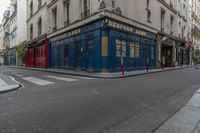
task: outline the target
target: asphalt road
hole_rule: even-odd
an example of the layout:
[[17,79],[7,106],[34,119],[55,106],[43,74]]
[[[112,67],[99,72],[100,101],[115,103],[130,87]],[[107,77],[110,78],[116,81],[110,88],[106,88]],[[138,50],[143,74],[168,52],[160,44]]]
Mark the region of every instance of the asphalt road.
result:
[[74,77],[66,75],[38,71],[10,68],[5,68],[0,68],[3,73],[11,76],[24,85],[20,90],[4,94],[0,94],[0,133],[151,133],[183,106],[184,106],[200,86],[200,70],[190,68],[179,70],[152,74],[122,79],[89,79],[81,77]]

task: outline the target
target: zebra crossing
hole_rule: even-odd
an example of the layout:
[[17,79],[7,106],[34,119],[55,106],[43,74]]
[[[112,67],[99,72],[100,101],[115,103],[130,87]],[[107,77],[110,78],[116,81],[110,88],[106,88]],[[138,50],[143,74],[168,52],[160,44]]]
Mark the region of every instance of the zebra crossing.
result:
[[35,76],[27,77],[23,77],[23,75],[15,75],[18,77],[24,80],[25,81],[29,82],[36,85],[43,86],[51,85],[56,84],[56,81],[71,82],[77,82],[81,80],[92,80],[96,78],[92,78],[77,76],[69,76],[65,77],[61,76],[49,75],[43,75],[39,77],[33,77]]

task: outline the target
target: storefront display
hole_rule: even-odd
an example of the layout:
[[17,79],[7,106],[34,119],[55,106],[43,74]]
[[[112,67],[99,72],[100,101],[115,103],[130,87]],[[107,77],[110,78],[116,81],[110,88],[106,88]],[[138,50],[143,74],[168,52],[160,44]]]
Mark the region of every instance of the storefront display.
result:
[[121,71],[121,61],[123,58],[123,63],[127,71],[146,68],[148,64],[150,68],[154,68],[156,65],[156,34],[151,33],[141,29],[131,26],[127,24],[120,23],[114,20],[107,19],[103,19],[84,26],[49,38],[49,67],[53,68],[57,68],[79,70],[93,72],[103,72],[105,71],[110,72]]

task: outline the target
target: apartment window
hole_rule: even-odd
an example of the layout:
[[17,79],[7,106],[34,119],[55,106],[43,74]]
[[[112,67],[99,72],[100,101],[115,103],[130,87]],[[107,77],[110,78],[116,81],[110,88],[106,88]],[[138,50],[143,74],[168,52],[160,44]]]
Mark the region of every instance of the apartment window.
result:
[[57,8],[54,8],[52,11],[52,30],[55,31],[57,30]]
[[39,18],[38,21],[38,35],[41,35],[42,33],[42,18]]
[[70,22],[70,20],[69,13],[70,15],[69,11],[70,5],[70,1],[68,0],[69,1],[65,1],[64,4],[64,26],[69,26]]
[[184,27],[182,25],[182,39],[184,39]]
[[34,15],[33,14],[33,2],[31,0],[30,5],[30,16]]
[[30,40],[33,39],[33,24],[31,24],[30,27]]
[[147,9],[149,9],[149,6],[150,0],[147,0]]
[[89,0],[83,0],[82,7],[82,11],[81,18],[84,19],[88,17],[89,17],[90,13],[89,7],[90,5]]
[[164,26],[165,22],[164,24],[165,18],[165,12],[162,8],[161,11],[161,31],[164,32]]
[[150,22],[151,24],[151,11],[149,9],[150,0],[147,0],[147,9],[146,7],[147,15],[147,22]]
[[174,22],[174,16],[171,16],[170,19],[170,35],[173,35]]
[[115,2],[116,1],[112,0],[112,9],[115,9]]
[[42,5],[42,0],[38,0],[38,10]]

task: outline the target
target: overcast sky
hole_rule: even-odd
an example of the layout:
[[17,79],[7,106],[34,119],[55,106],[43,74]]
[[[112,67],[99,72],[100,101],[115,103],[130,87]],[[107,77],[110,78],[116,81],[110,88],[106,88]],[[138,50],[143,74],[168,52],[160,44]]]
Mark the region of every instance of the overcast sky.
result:
[[6,10],[10,3],[10,0],[0,0],[0,24],[2,22],[3,16],[4,11]]

